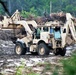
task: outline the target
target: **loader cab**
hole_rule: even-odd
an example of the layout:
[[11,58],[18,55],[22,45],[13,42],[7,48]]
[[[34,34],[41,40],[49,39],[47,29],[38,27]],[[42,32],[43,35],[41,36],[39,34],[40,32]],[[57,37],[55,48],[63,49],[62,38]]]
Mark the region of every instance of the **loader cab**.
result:
[[38,26],[36,30],[35,28],[35,37],[36,35],[35,39],[40,39],[42,35],[45,36],[44,33],[49,32],[49,27],[45,26]]
[[37,44],[39,41],[45,41],[43,42],[48,43],[48,36],[50,40],[49,34],[50,34],[49,30],[50,28],[46,26],[42,25],[40,26],[38,26],[35,30],[34,35],[33,42]]
[[[39,26],[35,31],[36,38],[39,39],[42,37],[39,37],[43,35],[44,36],[47,36],[43,34],[46,33],[53,35],[55,39],[60,39],[61,37],[61,27],[57,27],[47,26]],[[66,31],[65,29],[64,32]],[[41,35],[41,34],[42,34],[42,35]]]

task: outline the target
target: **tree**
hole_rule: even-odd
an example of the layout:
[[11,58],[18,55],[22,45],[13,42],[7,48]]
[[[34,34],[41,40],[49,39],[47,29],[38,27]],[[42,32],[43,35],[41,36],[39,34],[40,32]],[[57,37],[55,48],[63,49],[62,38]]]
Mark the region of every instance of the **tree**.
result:
[[[28,12],[33,11],[30,13],[34,12],[32,13],[36,15],[42,16],[45,11],[50,14],[50,1],[52,4],[52,12],[58,12],[62,11],[65,12],[69,12],[73,14],[74,15],[76,15],[75,11],[76,13],[76,6],[75,8],[76,4],[76,0],[9,0],[4,0],[7,1],[8,4],[9,2],[10,1],[11,9],[12,15],[14,13],[17,8],[19,11],[25,10],[24,11]],[[0,12],[1,13],[3,13],[3,9],[0,4],[0,9],[1,7]]]

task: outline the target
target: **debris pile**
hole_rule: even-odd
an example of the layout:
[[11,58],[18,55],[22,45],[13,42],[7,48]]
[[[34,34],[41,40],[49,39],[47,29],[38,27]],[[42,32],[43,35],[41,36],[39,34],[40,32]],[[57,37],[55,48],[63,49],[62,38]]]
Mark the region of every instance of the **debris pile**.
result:
[[11,29],[2,29],[4,30],[0,30],[0,40],[6,40],[4,41],[11,40],[12,40],[13,36],[14,37],[22,31],[19,29],[13,29],[15,30]]
[[35,18],[32,16],[28,16],[30,17],[25,20],[34,20],[38,23],[36,24],[42,25],[46,23],[46,22],[53,21],[58,21],[62,23],[65,23],[66,19],[66,13],[61,12],[59,13],[52,13],[49,15],[44,15],[43,17],[39,17]]

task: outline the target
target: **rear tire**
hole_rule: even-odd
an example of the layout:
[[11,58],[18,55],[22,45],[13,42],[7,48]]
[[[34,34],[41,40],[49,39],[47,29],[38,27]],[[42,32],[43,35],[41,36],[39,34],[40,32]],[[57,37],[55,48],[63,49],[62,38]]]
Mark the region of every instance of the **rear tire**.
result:
[[32,55],[38,55],[38,53],[36,52],[31,52]]
[[60,52],[61,57],[62,56],[65,56],[66,52],[66,48],[63,48]]
[[44,43],[42,43],[38,45],[38,51],[37,49],[38,55],[42,56],[49,55],[50,50],[48,48]]
[[57,55],[65,56],[66,52],[66,48],[61,49],[63,48],[57,48],[55,52],[54,50],[54,54]]
[[20,55],[24,55],[26,52],[26,48],[22,48],[24,47],[20,44],[22,43],[16,43],[14,51],[15,51],[15,54]]
[[55,55],[59,55],[60,54],[59,51],[61,49],[57,48],[54,52]]

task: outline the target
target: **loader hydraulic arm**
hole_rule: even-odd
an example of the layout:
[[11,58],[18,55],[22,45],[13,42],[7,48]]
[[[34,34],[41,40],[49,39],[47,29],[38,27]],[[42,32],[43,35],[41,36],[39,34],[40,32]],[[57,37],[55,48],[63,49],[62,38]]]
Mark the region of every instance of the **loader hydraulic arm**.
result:
[[28,25],[26,21],[20,20],[22,21],[17,21],[13,23],[18,24],[20,24],[24,27],[26,32],[30,35],[33,33]]
[[[66,47],[65,46],[67,42],[67,39],[69,32],[70,29],[70,33],[72,37],[72,39],[75,43],[76,40],[75,31],[74,23],[72,19],[73,19],[72,15],[70,13],[66,13],[66,23],[65,23],[63,28],[62,26],[62,34],[61,32],[62,40],[62,47]],[[70,45],[72,43],[71,41]],[[65,32],[64,33],[64,31],[65,31]]]
[[66,15],[68,23],[68,27],[71,32],[71,34],[73,38],[74,41],[76,41],[75,31],[76,32],[75,30],[74,23],[72,19],[73,19],[72,15],[69,13],[66,14]]

